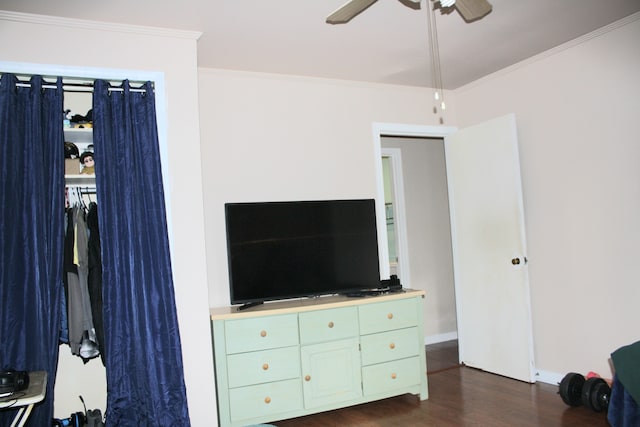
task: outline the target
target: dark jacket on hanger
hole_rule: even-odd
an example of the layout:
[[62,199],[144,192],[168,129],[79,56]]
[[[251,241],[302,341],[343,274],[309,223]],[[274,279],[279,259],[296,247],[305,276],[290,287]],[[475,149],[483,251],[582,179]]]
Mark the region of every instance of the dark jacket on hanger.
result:
[[98,207],[95,202],[91,202],[87,216],[87,225],[89,230],[88,249],[88,287],[91,304],[91,309],[95,331],[99,349],[103,364],[105,364],[104,327],[103,314],[102,283],[102,269],[101,252],[98,219]]

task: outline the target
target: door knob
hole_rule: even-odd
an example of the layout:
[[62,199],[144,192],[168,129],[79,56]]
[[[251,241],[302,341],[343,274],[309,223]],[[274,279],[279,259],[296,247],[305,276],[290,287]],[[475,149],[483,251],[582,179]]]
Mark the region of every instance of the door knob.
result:
[[520,259],[518,258],[513,258],[511,261],[513,265],[519,265],[520,263]]

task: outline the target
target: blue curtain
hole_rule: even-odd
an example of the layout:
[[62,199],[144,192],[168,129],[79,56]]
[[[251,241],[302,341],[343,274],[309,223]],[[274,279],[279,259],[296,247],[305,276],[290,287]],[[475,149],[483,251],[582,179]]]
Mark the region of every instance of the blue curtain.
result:
[[94,86],[93,112],[95,166],[103,269],[103,302],[107,382],[107,425],[112,426],[189,426],[180,339],[175,306],[156,120],[155,99],[151,83],[146,83],[141,91],[133,90],[127,80],[116,90],[104,81],[95,81]]
[[[57,370],[59,326],[59,303],[62,295],[63,235],[64,207],[64,170],[63,101],[62,79],[58,78],[54,88],[43,88],[43,79],[39,76],[32,77],[28,86],[18,86],[16,75],[5,74],[0,77],[0,356],[0,369],[10,368],[29,371],[44,370],[49,373],[46,399],[35,408],[28,421],[29,426],[50,426],[53,413],[53,387]],[[9,421],[15,414],[15,410],[0,412],[0,425],[9,425]]]

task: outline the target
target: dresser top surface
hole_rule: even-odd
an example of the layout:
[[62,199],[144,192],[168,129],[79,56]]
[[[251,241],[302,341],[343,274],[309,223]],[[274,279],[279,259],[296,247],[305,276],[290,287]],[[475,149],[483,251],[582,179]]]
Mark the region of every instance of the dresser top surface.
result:
[[425,291],[421,290],[404,289],[400,292],[387,293],[379,295],[358,297],[352,297],[341,295],[337,295],[268,302],[242,310],[237,306],[230,306],[210,308],[210,316],[211,320],[220,320],[262,316],[278,314],[293,313],[316,310],[350,306],[396,300],[400,299],[413,298],[425,295]]

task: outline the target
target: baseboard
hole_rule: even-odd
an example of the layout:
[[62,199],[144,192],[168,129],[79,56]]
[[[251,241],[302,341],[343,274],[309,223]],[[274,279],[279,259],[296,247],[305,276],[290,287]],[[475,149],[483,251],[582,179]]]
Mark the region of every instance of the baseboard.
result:
[[452,332],[450,332],[442,334],[438,334],[425,337],[425,345],[429,345],[448,341],[455,340],[458,338],[457,330]]
[[563,374],[541,370],[537,370],[535,377],[536,381],[553,385],[558,385],[562,380],[564,376]]

